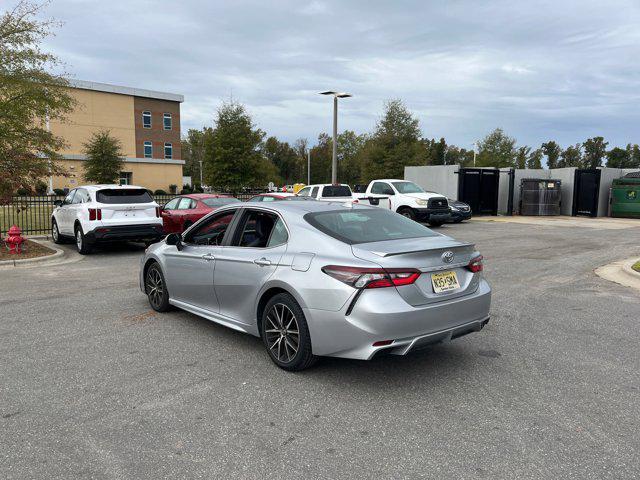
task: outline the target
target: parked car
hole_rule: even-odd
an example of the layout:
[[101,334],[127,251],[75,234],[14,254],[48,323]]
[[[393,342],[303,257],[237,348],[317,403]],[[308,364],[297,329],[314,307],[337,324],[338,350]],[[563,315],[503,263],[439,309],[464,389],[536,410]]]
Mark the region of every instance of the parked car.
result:
[[447,198],[439,194],[425,191],[413,182],[396,179],[381,179],[370,182],[364,194],[354,194],[360,203],[368,203],[383,208],[387,208],[413,220],[427,222],[431,226],[437,227],[450,220],[450,211]]
[[213,194],[185,194],[172,199],[162,207],[161,212],[165,233],[181,233],[202,217],[221,206],[241,202],[232,196]]
[[154,310],[162,312],[174,306],[234,329],[261,337],[270,359],[285,370],[301,370],[310,366],[319,355],[368,360],[380,352],[404,355],[427,344],[450,340],[482,329],[489,320],[491,289],[482,277],[483,259],[473,244],[456,241],[395,213],[369,206],[311,201],[292,202],[278,201],[267,204],[249,203],[225,206],[203,218],[181,235],[172,233],[162,242],[150,246],[141,260],[140,286]]
[[141,187],[126,185],[90,185],[76,188],[70,191],[64,200],[56,200],[54,209],[51,216],[51,227],[52,237],[55,243],[63,243],[66,238],[74,239],[79,253],[88,255],[96,243],[130,240],[135,241],[154,242],[163,237],[162,219],[160,217],[160,209],[147,190]]
[[297,196],[293,193],[279,192],[277,193],[265,193],[259,194],[246,201],[251,202],[268,202],[281,200]]
[[353,201],[354,199],[351,189],[347,184],[317,184],[315,185],[310,185],[303,188],[297,193],[298,196],[303,197],[307,197],[321,201],[341,202],[348,201]]
[[448,200],[449,206],[451,210],[451,217],[450,221],[453,223],[459,223],[465,220],[468,220],[472,218],[472,213],[471,209],[469,205],[461,201],[455,200],[449,198]]

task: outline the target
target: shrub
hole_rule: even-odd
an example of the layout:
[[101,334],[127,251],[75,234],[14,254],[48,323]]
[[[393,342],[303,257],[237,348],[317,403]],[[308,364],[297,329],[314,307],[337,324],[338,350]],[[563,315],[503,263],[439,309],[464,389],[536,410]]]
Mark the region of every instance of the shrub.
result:
[[48,189],[48,187],[46,183],[42,181],[38,181],[35,186],[35,190],[38,195],[45,195]]
[[22,187],[17,189],[16,194],[19,196],[26,196],[31,194],[31,192],[29,189],[23,188]]
[[196,183],[194,186],[194,187],[193,191],[197,193],[203,193],[204,191],[204,190],[201,185],[202,184]]
[[59,188],[54,188],[56,189],[53,189],[55,195],[60,196],[66,195],[64,190]]
[[176,184],[173,184],[169,185],[169,190],[171,194],[175,194],[177,191],[177,186]]
[[154,195],[167,195],[167,193],[166,191],[161,189],[158,189],[153,192]]

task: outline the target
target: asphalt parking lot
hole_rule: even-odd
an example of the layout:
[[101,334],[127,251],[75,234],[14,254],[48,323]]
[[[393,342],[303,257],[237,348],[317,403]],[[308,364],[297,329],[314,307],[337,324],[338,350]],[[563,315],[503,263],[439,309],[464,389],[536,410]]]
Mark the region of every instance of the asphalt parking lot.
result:
[[485,273],[494,290],[491,321],[484,331],[405,357],[381,357],[368,362],[324,358],[314,369],[293,375],[272,365],[259,339],[235,332],[182,311],[154,315],[137,286],[138,260],[143,250],[134,246],[111,248],[71,263],[0,271],[0,478],[532,478],[637,478],[640,474],[640,295],[634,290],[601,279],[592,272],[598,266],[640,253],[640,227],[621,230],[483,222],[444,226],[440,232],[476,243],[486,258]]

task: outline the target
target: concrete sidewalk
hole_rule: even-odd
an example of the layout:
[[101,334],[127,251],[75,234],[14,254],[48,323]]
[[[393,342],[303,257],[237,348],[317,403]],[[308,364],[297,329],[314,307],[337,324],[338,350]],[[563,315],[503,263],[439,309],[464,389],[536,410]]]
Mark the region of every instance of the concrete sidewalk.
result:
[[527,224],[557,227],[577,227],[599,229],[608,229],[615,230],[619,229],[640,228],[640,219],[613,218],[607,217],[598,217],[594,218],[590,217],[554,216],[517,216],[488,216],[474,217],[469,221],[476,222],[493,222],[510,223]]

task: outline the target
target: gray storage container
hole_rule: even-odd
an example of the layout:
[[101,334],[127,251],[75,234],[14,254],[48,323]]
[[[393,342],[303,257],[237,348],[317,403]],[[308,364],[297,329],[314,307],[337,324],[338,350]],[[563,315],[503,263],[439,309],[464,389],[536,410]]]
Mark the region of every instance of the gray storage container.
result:
[[521,180],[520,205],[520,215],[541,216],[560,215],[561,209],[561,181],[552,179],[537,179],[527,178]]

